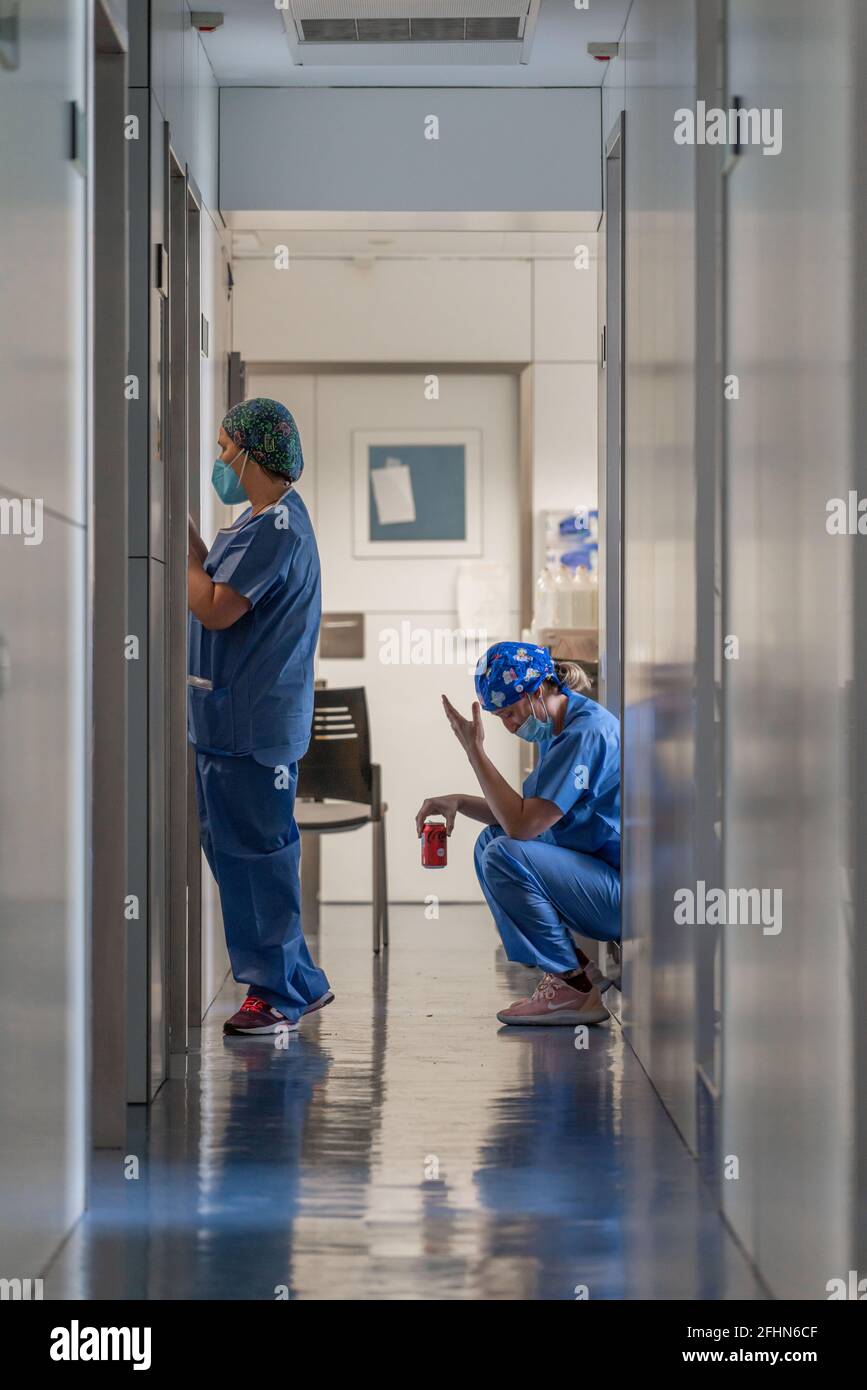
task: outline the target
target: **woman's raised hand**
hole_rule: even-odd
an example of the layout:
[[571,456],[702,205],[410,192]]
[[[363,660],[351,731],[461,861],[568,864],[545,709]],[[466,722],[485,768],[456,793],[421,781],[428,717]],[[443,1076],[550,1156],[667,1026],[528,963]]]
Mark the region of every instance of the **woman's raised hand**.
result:
[[481,752],[484,740],[484,730],[482,722],[480,705],[477,700],[473,702],[471,719],[467,720],[455,709],[446,696],[441,696],[446,716],[452,729],[465,751],[470,755],[476,752]]
[[421,837],[425,820],[432,816],[444,816],[446,823],[447,835],[451,834],[459,808],[460,794],[451,794],[442,796],[425,799],[416,816],[417,835]]

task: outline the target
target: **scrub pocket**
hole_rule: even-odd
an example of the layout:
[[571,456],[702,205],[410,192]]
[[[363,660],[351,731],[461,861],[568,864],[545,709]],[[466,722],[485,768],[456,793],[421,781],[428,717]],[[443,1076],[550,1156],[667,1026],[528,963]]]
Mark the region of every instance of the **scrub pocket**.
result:
[[226,687],[213,690],[190,684],[188,688],[188,728],[189,740],[197,749],[215,754],[242,755],[250,751],[249,701],[245,699],[246,687],[236,690]]

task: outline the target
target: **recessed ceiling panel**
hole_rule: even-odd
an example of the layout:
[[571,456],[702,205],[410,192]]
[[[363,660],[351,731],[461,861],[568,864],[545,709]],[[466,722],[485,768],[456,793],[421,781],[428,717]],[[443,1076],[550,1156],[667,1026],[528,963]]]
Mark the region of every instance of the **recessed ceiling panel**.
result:
[[288,0],[288,8],[282,11],[293,62],[302,66],[494,65],[514,65],[527,61],[540,0],[435,0],[393,0],[389,5],[380,0]]

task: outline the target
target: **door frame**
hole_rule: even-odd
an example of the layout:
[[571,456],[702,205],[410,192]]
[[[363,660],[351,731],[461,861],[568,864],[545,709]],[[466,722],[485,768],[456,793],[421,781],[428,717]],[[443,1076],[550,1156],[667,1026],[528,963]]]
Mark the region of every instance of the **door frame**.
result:
[[620,113],[606,141],[604,165],[605,207],[600,226],[605,273],[600,286],[600,306],[603,323],[600,334],[599,471],[599,506],[601,547],[599,616],[600,658],[599,688],[600,702],[621,720],[624,707],[624,623],[625,555],[623,546],[625,433],[625,367],[624,344],[625,312],[625,112]]
[[167,976],[167,1007],[169,1075],[173,1059],[186,1054],[188,1039],[188,983],[187,878],[188,870],[187,593],[189,432],[188,411],[189,345],[188,272],[188,214],[189,192],[186,169],[174,152],[167,124],[166,201],[168,264],[168,439],[166,481],[166,594],[165,617],[166,663],[166,756]]
[[[604,209],[600,224],[600,278],[598,304],[601,323],[599,350],[599,461],[598,496],[600,553],[599,576],[599,701],[623,724],[625,709],[625,553],[624,538],[625,496],[625,112],[620,112],[606,140],[603,165]],[[622,975],[621,951],[617,942],[600,945],[600,964],[605,974],[616,979]],[[625,770],[624,741],[621,735],[620,768],[622,807]],[[623,833],[621,877],[625,886],[626,837]],[[621,995],[610,1006],[619,1017]]]
[[128,348],[128,170],[124,120],[127,110],[127,53],[125,36],[118,31],[104,0],[94,0],[89,59],[92,66],[92,137],[88,189],[89,377],[88,538],[88,726],[90,862],[88,868],[89,959],[88,974],[90,1035],[89,1128],[94,1147],[121,1148],[126,1138],[126,927],[124,907],[127,893],[126,814],[127,665],[124,643],[128,629],[127,403],[123,377]]
[[[210,343],[205,341],[201,302],[201,237],[202,197],[187,165],[186,175],[187,335],[187,364],[186,383],[187,405],[187,478],[188,510],[197,528],[201,529],[201,359],[210,352]],[[203,1014],[202,981],[202,858],[195,784],[195,750],[187,743],[186,804],[186,857],[187,1031],[200,1028]],[[186,569],[186,537],[183,561]]]
[[[726,417],[721,386],[726,370],[726,333],[728,269],[727,181],[737,162],[727,157],[725,147],[706,146],[697,151],[695,166],[696,192],[695,258],[696,330],[695,357],[695,540],[696,592],[695,672],[696,728],[695,732],[696,876],[706,882],[725,884],[725,817],[724,754],[727,664],[723,658],[723,635],[727,630]],[[706,926],[695,938],[693,955],[694,1031],[697,1157],[707,1181],[719,1195],[722,1169],[719,1154],[722,1083],[723,960],[726,936],[720,927]],[[729,107],[726,78],[727,13],[725,0],[708,0],[697,18],[697,94],[711,107]]]

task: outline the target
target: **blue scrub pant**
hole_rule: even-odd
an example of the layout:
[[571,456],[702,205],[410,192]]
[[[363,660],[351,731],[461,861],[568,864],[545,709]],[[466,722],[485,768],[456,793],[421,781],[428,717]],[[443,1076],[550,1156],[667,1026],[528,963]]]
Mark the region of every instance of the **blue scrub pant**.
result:
[[278,771],[258,763],[252,756],[216,756],[196,751],[196,781],[202,845],[219,890],[228,952],[235,981],[250,985],[250,991],[294,1021],[330,988],[325,973],[314,965],[303,934],[300,909],[300,835],[294,817],[297,763],[291,764],[278,787]]
[[478,837],[475,848],[475,870],[509,959],[559,975],[577,968],[577,955],[569,931],[597,940],[618,940],[620,936],[620,902],[621,882],[619,872],[601,859],[539,839],[518,840],[507,837],[500,826],[487,826]]

